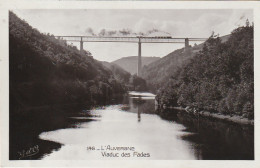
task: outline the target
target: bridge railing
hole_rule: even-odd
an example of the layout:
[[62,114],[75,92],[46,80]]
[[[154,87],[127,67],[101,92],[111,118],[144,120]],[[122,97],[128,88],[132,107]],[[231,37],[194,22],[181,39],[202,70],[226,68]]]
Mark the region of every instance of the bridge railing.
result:
[[98,37],[83,37],[82,41],[83,39],[84,43],[85,41],[88,42],[132,42],[136,43],[140,40],[138,38],[134,37],[100,37],[96,36]]
[[152,37],[149,37],[145,38],[141,38],[141,42],[144,43],[184,43],[185,41],[185,39],[183,38],[160,38]]

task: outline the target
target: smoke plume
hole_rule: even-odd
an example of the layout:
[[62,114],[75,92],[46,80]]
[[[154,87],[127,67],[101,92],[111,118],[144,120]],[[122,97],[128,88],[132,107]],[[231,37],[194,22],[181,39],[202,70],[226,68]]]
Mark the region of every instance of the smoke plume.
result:
[[118,30],[110,30],[102,29],[98,32],[97,33],[90,27],[88,27],[85,31],[86,35],[91,36],[98,36],[102,37],[109,36],[149,36],[149,35],[154,33],[159,32],[169,35],[171,35],[170,33],[156,29],[152,29],[145,32],[138,32],[138,33],[131,30],[132,29],[125,28]]

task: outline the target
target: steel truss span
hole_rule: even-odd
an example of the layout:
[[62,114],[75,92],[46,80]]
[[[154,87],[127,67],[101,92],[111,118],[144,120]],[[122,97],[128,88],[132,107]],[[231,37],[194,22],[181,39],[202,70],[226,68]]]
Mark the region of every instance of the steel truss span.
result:
[[185,43],[185,40],[192,41],[204,41],[207,39],[205,38],[180,38],[164,37],[124,37],[113,37],[95,36],[55,36],[56,38],[68,41],[81,42],[119,42],[138,43],[138,42],[145,43]]

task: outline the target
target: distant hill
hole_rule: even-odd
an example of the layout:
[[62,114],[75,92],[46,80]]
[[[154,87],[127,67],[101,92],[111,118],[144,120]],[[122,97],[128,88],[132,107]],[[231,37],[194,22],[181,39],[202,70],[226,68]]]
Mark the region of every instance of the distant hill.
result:
[[128,83],[129,83],[129,82],[131,75],[130,73],[124,70],[124,69],[117,65],[116,64],[103,61],[102,60],[102,64],[111,71],[112,71],[113,74],[116,79],[121,82],[125,84]]
[[132,75],[128,72],[119,66],[113,63],[111,63],[103,61],[102,64],[112,72],[114,77],[118,81],[123,85],[121,86],[127,87],[124,89],[134,91],[147,91],[146,81],[140,77],[136,76],[137,75]]
[[[128,72],[132,74],[132,75],[137,73],[137,67],[138,57],[136,56],[131,56],[127,57],[124,57],[112,62],[113,63],[121,67]],[[151,63],[160,59],[160,57],[142,57],[142,66],[145,66],[151,64]]]
[[[153,62],[146,66],[142,69],[141,77],[145,79],[147,82],[148,86],[151,90],[151,91],[155,92],[161,87],[162,83],[168,82],[169,79],[181,68],[186,64],[187,64],[189,60],[195,56],[203,47],[204,43],[198,45],[196,45],[190,48],[189,52],[184,52],[184,48],[176,50],[170,53],[164,57]],[[220,37],[220,38],[222,42],[226,42],[230,35],[225,35],[227,36]]]

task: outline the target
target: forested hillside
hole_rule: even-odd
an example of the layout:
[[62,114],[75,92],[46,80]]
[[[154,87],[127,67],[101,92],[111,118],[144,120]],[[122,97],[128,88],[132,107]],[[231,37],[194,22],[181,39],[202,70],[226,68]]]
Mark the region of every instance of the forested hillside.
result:
[[54,105],[59,104],[71,104],[75,103],[90,104],[94,104],[105,100],[111,98],[112,94],[123,93],[124,91],[122,84],[115,79],[111,71],[107,70],[101,63],[93,59],[90,53],[85,51],[82,55],[77,48],[66,44],[66,42],[56,39],[51,35],[45,35],[33,28],[28,24],[20,19],[13,13],[9,11],[9,39],[10,77],[10,102],[11,112],[38,106]]
[[[156,61],[155,61],[148,65],[143,68],[142,71],[141,77],[145,79],[150,90],[156,93],[156,92],[162,85],[162,83],[167,83],[171,76],[172,76],[179,71],[178,70],[188,63],[189,60],[195,56],[197,52],[198,52],[203,48],[203,44],[199,44],[189,48],[189,51],[184,52],[184,48],[176,50],[164,57]],[[225,35],[227,36],[220,37],[221,41],[224,42],[229,38],[229,35]]]
[[162,88],[160,90],[158,94],[157,99],[160,105],[173,106],[193,107],[202,110],[206,110],[212,112],[220,112],[226,114],[230,114],[243,115],[244,117],[253,118],[254,110],[254,57],[253,26],[248,23],[246,26],[235,29],[232,33],[230,37],[226,42],[222,43],[220,38],[216,38],[210,37],[203,46],[203,49],[194,56],[186,66],[180,69],[172,76],[170,81]]
[[146,81],[140,77],[139,77],[135,74],[136,75],[132,75],[128,72],[124,70],[124,69],[117,65],[116,64],[103,61],[102,64],[110,70],[111,70],[116,80],[120,82],[124,87],[125,90],[138,91],[147,91]]
[[[130,56],[128,57],[124,57],[112,62],[112,63],[117,65],[124,69],[126,71],[133,75],[137,73],[138,57],[136,56]],[[150,64],[155,61],[159,60],[161,58],[159,57],[142,57],[142,66],[144,67]]]

